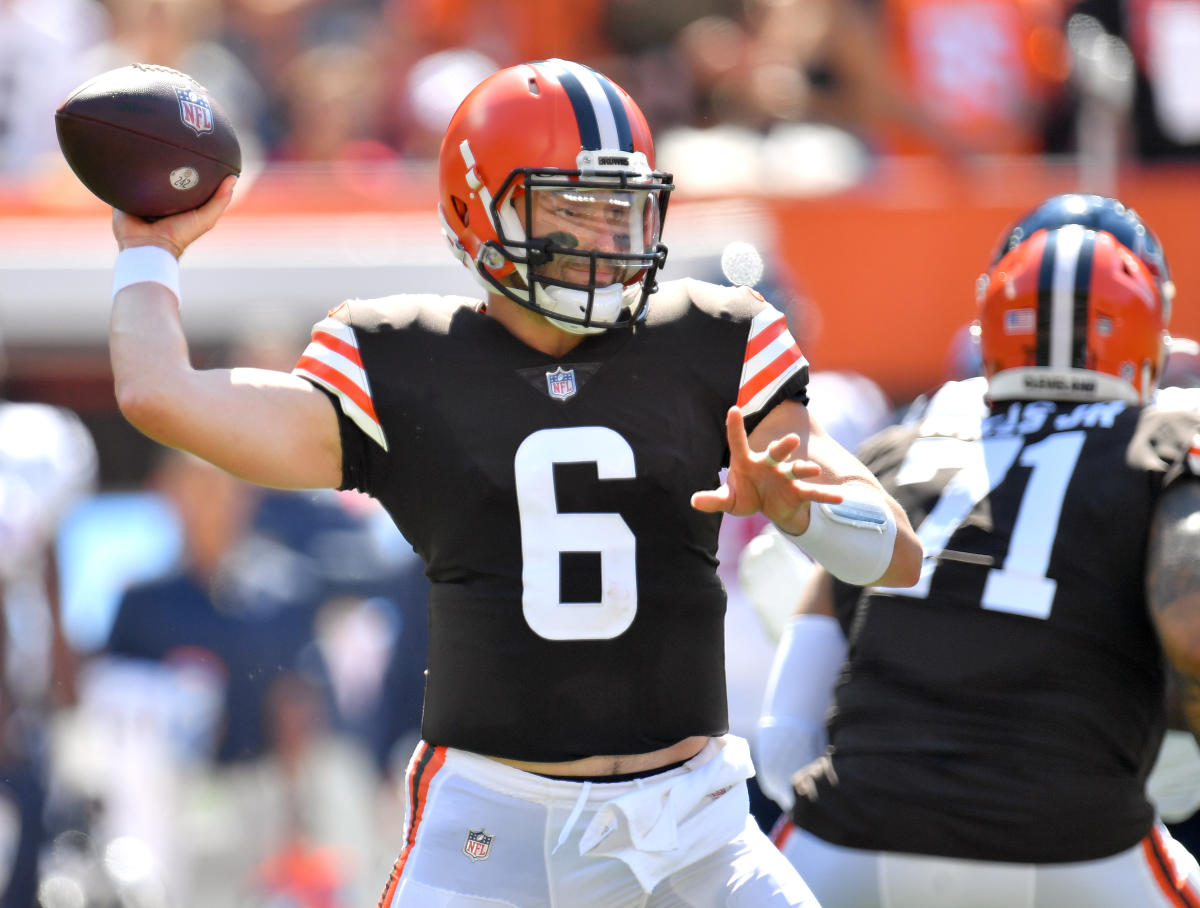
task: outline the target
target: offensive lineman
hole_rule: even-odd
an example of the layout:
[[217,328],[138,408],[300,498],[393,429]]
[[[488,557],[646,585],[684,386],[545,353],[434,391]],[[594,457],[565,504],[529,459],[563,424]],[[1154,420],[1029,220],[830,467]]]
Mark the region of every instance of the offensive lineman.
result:
[[[1184,908],[1200,904],[1200,870],[1157,820],[1144,788],[1165,727],[1163,653],[1181,676],[1194,727],[1200,727],[1196,693],[1200,651],[1189,639],[1200,585],[1195,554],[1200,543],[1200,413],[1148,406],[1163,362],[1167,303],[1151,269],[1107,232],[1072,225],[1035,230],[1006,251],[991,271],[980,304],[980,342],[989,403],[982,413],[933,411],[924,420],[883,431],[859,451],[916,524],[926,555],[921,579],[911,589],[857,589],[817,572],[801,609],[836,613],[849,648],[828,722],[829,747],[790,780],[791,810],[775,839],[826,905],[862,907],[1046,908],[1060,905]],[[777,670],[767,704],[772,728],[803,725],[801,699]],[[763,788],[788,785],[775,776]]]

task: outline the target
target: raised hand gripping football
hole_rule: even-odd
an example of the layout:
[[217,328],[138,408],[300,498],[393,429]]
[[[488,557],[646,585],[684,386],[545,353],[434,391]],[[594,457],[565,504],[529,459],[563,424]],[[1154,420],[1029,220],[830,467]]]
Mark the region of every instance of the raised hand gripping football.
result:
[[154,221],[150,221],[130,215],[118,209],[113,208],[112,227],[119,249],[145,245],[161,246],[178,258],[189,245],[214,226],[231,201],[237,177],[229,176],[223,180],[211,198],[198,208],[182,212]]

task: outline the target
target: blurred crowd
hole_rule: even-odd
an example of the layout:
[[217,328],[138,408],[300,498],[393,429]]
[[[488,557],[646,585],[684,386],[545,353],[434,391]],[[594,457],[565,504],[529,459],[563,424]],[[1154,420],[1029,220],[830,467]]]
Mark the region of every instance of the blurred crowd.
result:
[[[638,0],[573,0],[555,5],[508,0],[0,0],[0,174],[28,173],[56,151],[50,113],[75,86],[94,74],[135,61],[175,66],[205,84],[231,115],[249,152],[268,162],[365,162],[430,158],[453,109],[469,88],[491,71],[524,60],[560,56],[585,62],[609,74],[639,99],[661,144],[669,145],[680,136],[717,143],[775,139],[765,155],[810,154],[805,164],[839,173],[880,154],[934,154],[958,161],[980,154],[1091,152],[1157,159],[1193,154],[1200,145],[1200,106],[1191,90],[1200,39],[1200,4],[1183,0],[707,0],[683,4]],[[1113,133],[1113,119],[1131,128]]]
[[[94,444],[73,414],[50,407],[0,402],[0,908],[181,905],[338,907],[372,902],[394,856],[404,797],[394,784],[418,731],[423,683],[425,581],[415,556],[372,502],[352,494],[263,493],[181,453],[164,451],[140,490],[100,489]],[[1120,156],[1162,162],[1200,151],[1200,0],[693,0],[574,0],[553,4],[497,0],[0,0],[0,178],[17,179],[60,165],[51,114],[72,89],[92,75],[136,61],[174,66],[206,85],[234,119],[247,154],[268,164],[371,163],[432,158],[455,106],[488,73],[523,60],[562,56],[596,66],[632,92],[650,120],[666,157],[681,141],[734,156],[752,181],[765,173],[804,190],[852,180],[884,155],[924,153],[961,165],[977,154],[1089,154],[1101,168]],[[834,389],[822,400],[857,403],[820,416],[849,445],[897,416],[890,400],[859,375],[815,375]],[[734,638],[730,669],[761,672],[765,641]],[[707,171],[680,173],[681,183],[730,177],[708,152],[676,159]],[[731,544],[740,546],[759,529],[730,522]],[[763,289],[798,319],[804,302]]]

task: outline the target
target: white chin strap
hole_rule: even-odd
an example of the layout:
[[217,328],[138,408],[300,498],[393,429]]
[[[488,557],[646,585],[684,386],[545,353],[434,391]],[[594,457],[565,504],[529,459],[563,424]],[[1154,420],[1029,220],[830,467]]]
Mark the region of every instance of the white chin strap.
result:
[[[603,324],[587,326],[556,318],[552,315],[546,315],[547,319],[563,330],[573,334],[585,335],[602,333],[608,325],[616,322],[624,301],[624,286],[618,283],[594,289],[591,319]],[[534,280],[534,299],[537,305],[548,312],[581,319],[587,314],[588,292],[557,286],[545,286]]]

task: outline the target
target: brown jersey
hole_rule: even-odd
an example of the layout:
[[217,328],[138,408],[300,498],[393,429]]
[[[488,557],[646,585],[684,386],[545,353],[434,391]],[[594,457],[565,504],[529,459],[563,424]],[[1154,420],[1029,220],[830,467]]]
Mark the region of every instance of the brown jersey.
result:
[[469,299],[410,295],[341,305],[319,324],[295,371],[332,394],[342,423],[344,487],[363,489],[380,501],[425,563],[430,582],[428,667],[422,733],[429,742],[520,760],[563,761],[592,755],[648,752],[693,735],[720,734],[728,729],[723,655],[725,593],[716,572],[719,518],[690,507],[691,493],[715,486],[728,457],[724,428],[726,409],[739,403],[751,428],[785,397],[804,399],[808,368],[780,313],[754,291],[683,280],[666,284],[654,296],[644,325],[588,336],[564,357],[550,357],[523,344]]
[[973,859],[1044,863],[1098,859],[1132,846],[1149,832],[1154,815],[1143,789],[1164,729],[1164,677],[1160,647],[1147,610],[1144,561],[1149,529],[1160,493],[1179,476],[1200,473],[1200,414],[1135,408],[1119,402],[1062,404],[1040,401],[998,405],[987,417],[892,428],[869,442],[859,453],[909,514],[927,556],[920,581],[911,589],[837,587],[837,603],[852,647],[836,692],[828,753],[798,777],[794,821],[827,841],[858,848]]

